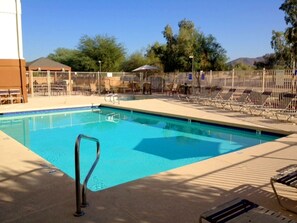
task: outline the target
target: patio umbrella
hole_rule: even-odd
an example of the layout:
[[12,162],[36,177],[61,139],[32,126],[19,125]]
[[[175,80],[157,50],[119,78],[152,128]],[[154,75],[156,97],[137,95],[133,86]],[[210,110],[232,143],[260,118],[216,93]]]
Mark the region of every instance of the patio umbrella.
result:
[[[143,72],[145,74],[148,72],[151,71],[155,71],[159,70],[159,68],[155,66],[148,65],[144,65],[142,66],[137,68],[131,71],[134,72]],[[146,75],[145,75],[145,79],[146,79]]]
[[131,71],[136,72],[145,72],[150,71],[159,70],[159,68],[155,66],[148,65],[144,65],[142,66],[137,68]]

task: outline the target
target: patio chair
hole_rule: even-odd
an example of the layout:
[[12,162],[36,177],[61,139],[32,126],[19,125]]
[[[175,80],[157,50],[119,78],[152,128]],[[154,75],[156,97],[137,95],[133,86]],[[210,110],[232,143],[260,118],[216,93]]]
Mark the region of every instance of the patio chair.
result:
[[253,111],[264,108],[265,104],[268,102],[270,97],[271,97],[272,93],[272,91],[265,91],[261,93],[260,92],[256,92],[252,91],[250,95],[249,95],[247,99],[247,103],[243,105],[243,110],[247,111],[248,114],[249,112],[252,116],[254,114]]
[[286,222],[289,223],[296,223],[296,221],[290,219],[263,207],[248,200],[239,198],[230,201],[216,207],[209,211],[203,213],[200,217],[199,222],[201,223],[205,221],[212,223],[238,222],[239,223],[248,222],[252,222],[267,223],[265,222],[274,223]]
[[178,93],[177,95],[178,99],[182,100],[183,101],[188,101],[189,103],[190,99],[189,96],[185,94],[182,94]]
[[240,96],[236,98],[237,97],[233,97],[231,101],[226,102],[225,108],[228,105],[232,111],[235,110],[236,107],[242,108],[243,105],[247,102],[248,98],[252,91],[251,89],[245,89],[240,95]]
[[211,87],[207,86],[208,87],[201,87],[199,92],[197,91],[195,95],[189,95],[188,97],[188,101],[195,103],[199,103],[199,99],[202,98],[210,97],[209,96],[211,91]]
[[90,90],[91,94],[94,94],[98,93],[97,87],[96,83],[90,83]]
[[142,93],[145,94],[150,94],[151,95],[152,94],[152,90],[151,83],[149,82],[145,82],[144,84],[143,82]]
[[297,189],[297,165],[295,164],[293,165],[291,165],[280,170],[278,174],[272,177],[271,178],[270,182],[273,189],[275,195],[280,206],[284,209],[292,212],[297,214],[297,210],[293,210],[293,209],[287,207],[282,203],[278,193],[277,194],[276,188],[274,184],[277,183],[291,187]]
[[271,111],[274,116],[278,119],[276,120],[280,120],[280,116],[285,116],[286,120],[286,121],[290,121],[290,119],[291,119],[297,115],[297,96],[296,94],[288,93],[289,94],[284,94],[282,100],[284,104],[283,108],[277,109]]
[[279,121],[279,116],[282,115],[287,116],[287,120],[289,118],[291,114],[293,114],[296,110],[296,101],[297,99],[296,94],[290,93],[281,93],[278,98],[270,101],[268,105],[263,107],[264,108],[257,109],[259,110],[268,118],[272,118],[274,115]]
[[20,103],[18,102],[23,102],[24,98],[23,100],[23,96],[20,89],[9,89],[9,99],[11,102],[12,105],[15,102]]
[[178,91],[177,95],[180,100],[185,100],[189,102],[190,100],[189,96],[190,96],[189,92],[190,86],[186,85],[188,84],[186,82],[185,84],[180,86],[181,88],[179,92]]
[[210,95],[209,93],[208,97],[201,97],[200,96],[199,101],[206,105],[209,104],[211,104],[211,101],[218,99],[220,94],[224,91],[223,90],[221,87],[213,87],[212,89],[211,87]]
[[178,93],[179,91],[180,85],[176,83],[174,83],[172,89],[171,88],[171,93],[172,97],[173,95]]
[[8,103],[9,97],[9,90],[7,89],[0,89],[0,104],[3,104]]
[[211,101],[216,107],[221,106],[222,106],[223,109],[229,101],[232,101],[233,96],[236,90],[235,88],[231,88],[227,91],[229,92],[219,94],[217,98]]
[[169,95],[169,97],[172,91],[173,85],[173,83],[167,83],[164,87],[164,91],[165,95]]

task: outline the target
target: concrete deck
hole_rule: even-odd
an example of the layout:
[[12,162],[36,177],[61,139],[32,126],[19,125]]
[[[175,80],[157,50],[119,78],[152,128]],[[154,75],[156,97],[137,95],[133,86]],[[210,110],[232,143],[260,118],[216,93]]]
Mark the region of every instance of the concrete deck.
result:
[[[208,120],[220,123],[230,123],[237,126],[244,126],[249,128],[268,129],[275,131],[287,131],[292,133],[278,140],[200,162],[196,163],[98,192],[87,191],[89,207],[85,209],[86,215],[79,218],[73,216],[75,209],[75,202],[74,181],[58,170],[53,172],[56,168],[2,132],[0,132],[0,146],[1,150],[0,163],[0,222],[89,222],[126,222],[130,223],[197,222],[201,213],[220,203],[236,197],[246,198],[267,208],[279,212],[288,217],[297,220],[297,215],[290,212],[281,210],[276,200],[269,182],[271,176],[275,175],[277,170],[289,165],[297,163],[297,129],[296,125],[254,117],[232,112],[194,105],[168,98],[158,99],[123,101],[117,106],[122,107],[188,117],[192,119]],[[89,96],[65,96],[61,97],[40,97],[30,98],[27,104],[0,105],[0,112],[23,111],[28,110],[98,104],[113,105],[104,101],[103,97]],[[290,197],[292,199],[285,199],[288,205],[297,209],[296,191],[282,187],[278,187],[283,195]]]

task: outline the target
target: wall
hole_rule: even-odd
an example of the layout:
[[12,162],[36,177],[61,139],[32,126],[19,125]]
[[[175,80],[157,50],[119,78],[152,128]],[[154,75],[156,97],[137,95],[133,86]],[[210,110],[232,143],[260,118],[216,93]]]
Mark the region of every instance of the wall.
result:
[[26,103],[27,101],[27,92],[25,78],[26,80],[25,71],[25,61],[23,57],[22,33],[21,16],[21,5],[20,0],[0,0],[0,26],[2,31],[0,37],[0,88],[20,88],[24,97]]

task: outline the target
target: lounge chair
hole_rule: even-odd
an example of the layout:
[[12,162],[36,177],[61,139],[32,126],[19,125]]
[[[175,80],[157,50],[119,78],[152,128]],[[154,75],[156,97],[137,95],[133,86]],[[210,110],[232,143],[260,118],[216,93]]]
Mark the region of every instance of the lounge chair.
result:
[[282,107],[278,108],[279,109],[270,110],[270,111],[279,121],[280,117],[281,116],[285,116],[286,120],[289,121],[291,121],[289,120],[297,115],[297,95],[295,94],[289,93],[282,95]]
[[243,104],[242,107],[244,109],[241,109],[248,112],[246,113],[254,114],[253,111],[264,108],[265,104],[268,102],[270,97],[271,97],[272,93],[272,91],[265,91],[261,93],[259,92],[252,91],[250,95],[248,96],[246,104]]
[[278,223],[283,222],[292,223],[296,223],[296,221],[290,219],[265,208],[246,199],[237,198],[216,207],[209,211],[203,213],[200,217],[199,222],[201,223],[204,221],[202,220],[212,223],[236,222],[241,223],[247,222],[270,223]]
[[189,96],[185,94],[182,94],[178,93],[177,95],[178,99],[188,101],[189,103],[190,100]]
[[257,110],[260,110],[260,114],[265,114],[265,117],[270,118],[272,118],[274,115],[278,120],[279,118],[279,116],[282,115],[288,116],[288,114],[286,114],[286,112],[291,113],[295,111],[295,107],[294,103],[296,103],[297,97],[296,99],[296,94],[290,93],[281,93],[278,98],[270,101],[267,105],[262,107],[263,108],[257,108]]
[[222,106],[223,109],[227,104],[230,101],[232,101],[233,96],[236,90],[235,88],[230,88],[228,91],[228,92],[219,94],[217,98],[216,98],[211,101],[216,107],[221,106]]
[[251,89],[245,89],[241,94],[240,96],[236,98],[237,97],[233,97],[231,101],[226,102],[226,103],[225,107],[227,105],[229,106],[231,110],[235,110],[236,107],[243,108],[242,106],[245,105],[248,99],[248,98],[252,91]]
[[297,165],[291,165],[289,166],[284,168],[280,170],[278,174],[272,177],[270,181],[271,185],[276,196],[278,202],[280,206],[286,210],[290,211],[297,214],[297,210],[294,210],[285,206],[281,201],[281,200],[277,192],[274,184],[277,183],[291,187],[297,189]]
[[204,98],[208,98],[210,96],[211,92],[211,87],[207,86],[208,87],[204,87],[200,88],[200,92],[198,94],[190,96],[188,96],[189,100],[190,101],[195,103],[199,103],[199,100]]
[[204,97],[200,97],[199,100],[199,102],[205,104],[205,105],[210,104],[211,104],[211,101],[218,99],[220,94],[224,91],[223,90],[221,87],[215,87],[211,88],[211,90],[208,96]]

